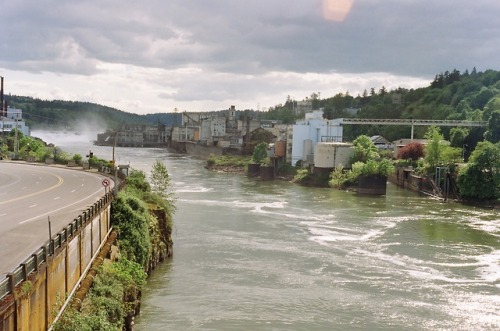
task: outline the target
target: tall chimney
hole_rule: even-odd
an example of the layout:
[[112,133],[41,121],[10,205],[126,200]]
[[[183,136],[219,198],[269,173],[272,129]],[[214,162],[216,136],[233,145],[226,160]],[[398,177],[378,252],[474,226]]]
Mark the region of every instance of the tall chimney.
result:
[[4,77],[2,76],[0,76],[1,80],[0,93],[0,104],[1,110],[0,112],[1,116],[5,116],[6,110],[4,104]]

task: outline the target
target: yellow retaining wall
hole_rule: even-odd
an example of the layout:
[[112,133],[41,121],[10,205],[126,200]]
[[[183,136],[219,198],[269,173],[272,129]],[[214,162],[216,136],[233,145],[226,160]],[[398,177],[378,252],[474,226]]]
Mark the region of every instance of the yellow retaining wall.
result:
[[[59,236],[60,245],[55,249],[54,239],[32,256],[35,260],[36,270],[32,272],[8,294],[0,300],[0,331],[47,330],[51,324],[67,296],[79,284],[79,280],[87,266],[92,262],[92,257],[98,250],[102,242],[106,241],[110,226],[110,206],[111,199],[102,205],[93,212],[87,213],[75,220],[74,224],[81,223],[80,228],[76,225],[74,230],[69,231],[71,225],[62,231],[66,236]],[[10,287],[14,288],[13,283],[18,275],[9,275]],[[25,264],[21,264],[22,268],[17,270],[21,273],[27,273]],[[39,263],[39,254],[46,257],[44,261]],[[49,254],[52,248],[54,254]],[[65,237],[64,243],[60,238]]]

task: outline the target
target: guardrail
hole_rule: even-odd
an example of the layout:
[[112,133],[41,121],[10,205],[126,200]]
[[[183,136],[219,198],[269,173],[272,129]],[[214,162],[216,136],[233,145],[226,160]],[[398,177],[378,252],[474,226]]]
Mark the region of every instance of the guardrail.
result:
[[89,221],[91,221],[94,215],[98,214],[102,209],[106,208],[113,199],[113,192],[108,192],[90,207],[85,210],[70,223],[55,235],[23,262],[9,274],[4,279],[0,280],[0,301],[9,294],[13,293],[15,288],[24,281],[27,280],[29,275],[38,270],[41,265],[46,262],[51,255],[66,242],[67,242],[82,228],[86,227]]

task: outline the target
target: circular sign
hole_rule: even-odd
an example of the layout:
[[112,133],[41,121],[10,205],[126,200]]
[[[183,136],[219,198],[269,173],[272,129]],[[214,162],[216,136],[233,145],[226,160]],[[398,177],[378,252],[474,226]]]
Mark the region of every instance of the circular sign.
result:
[[110,185],[110,181],[107,179],[103,179],[102,184],[105,188],[106,187]]

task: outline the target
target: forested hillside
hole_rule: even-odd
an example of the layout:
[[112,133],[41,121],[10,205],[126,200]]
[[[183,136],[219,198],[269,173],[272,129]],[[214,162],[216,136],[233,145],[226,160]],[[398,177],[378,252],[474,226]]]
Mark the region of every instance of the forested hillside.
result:
[[180,123],[180,119],[181,115],[172,113],[140,115],[126,112],[113,108],[93,103],[86,102],[54,100],[51,101],[22,96],[6,95],[5,98],[9,106],[23,110],[23,116],[32,129],[61,129],[68,130],[95,129],[94,131],[104,130],[110,128],[116,128],[123,124],[156,124],[161,123],[169,126],[175,123]]
[[[362,95],[352,96],[347,92],[338,94],[330,98],[320,99],[318,94],[313,93],[310,97],[314,109],[324,108],[325,116],[330,119],[355,117],[360,118],[391,119],[418,119],[490,121],[489,128],[457,129],[441,128],[443,134],[457,146],[468,145],[473,148],[478,140],[482,140],[485,132],[493,138],[499,134],[500,126],[500,72],[492,70],[477,72],[474,68],[470,73],[466,70],[463,74],[456,70],[439,73],[427,88],[409,89],[400,88],[390,91],[383,87],[377,88],[368,86]],[[372,135],[382,135],[390,140],[410,137],[410,127],[394,126],[350,126],[344,126],[344,137],[348,140],[352,140],[361,134]],[[295,119],[292,112],[294,101],[288,98],[284,105],[273,107],[265,117],[279,119],[292,124]],[[416,127],[415,138],[423,138],[426,127]],[[348,113],[348,109],[358,109],[356,114]]]

